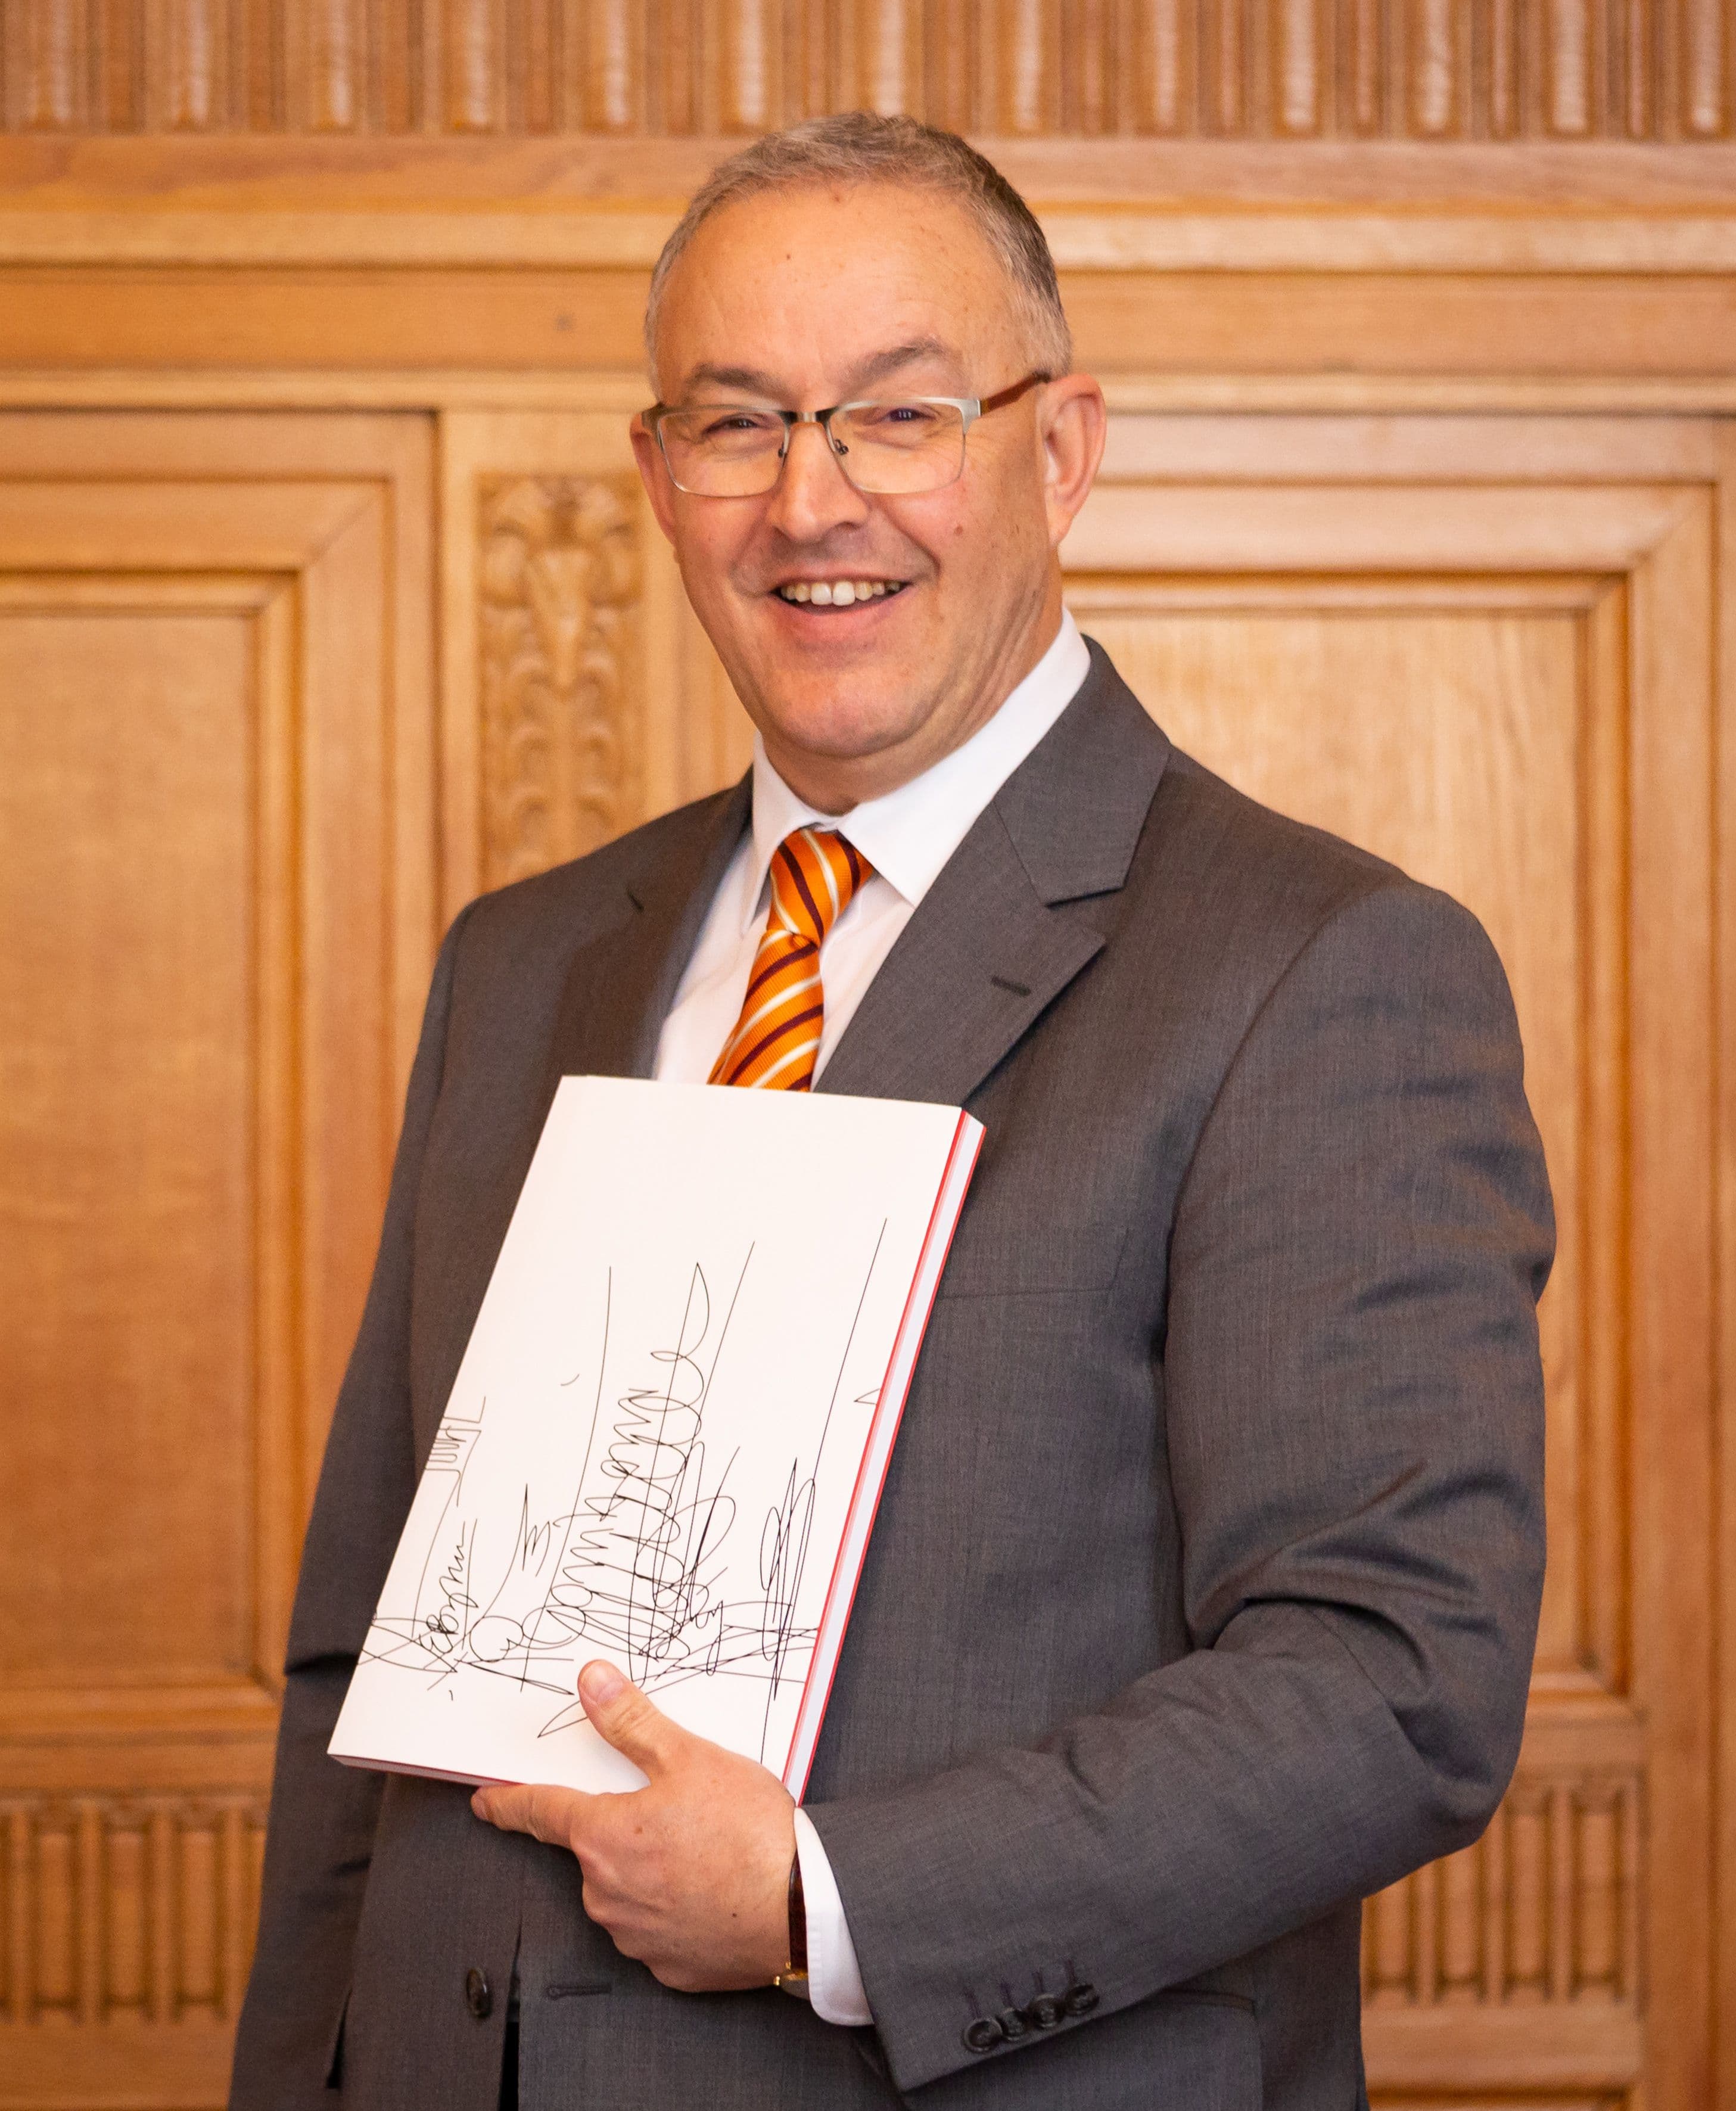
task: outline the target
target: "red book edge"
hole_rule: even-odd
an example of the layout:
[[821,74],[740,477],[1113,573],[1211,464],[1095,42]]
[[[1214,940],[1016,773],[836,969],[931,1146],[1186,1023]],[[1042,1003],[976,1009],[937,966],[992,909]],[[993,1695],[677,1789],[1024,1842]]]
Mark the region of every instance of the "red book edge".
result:
[[[983,1137],[983,1125],[961,1110],[941,1180],[863,1451],[816,1635],[816,1654],[798,1706],[791,1744],[781,1777],[798,1805],[802,1802],[850,1617],[908,1392]],[[842,1566],[853,1529],[865,1505],[868,1515],[860,1555],[848,1580],[848,1600],[830,1663],[823,1667],[825,1684],[814,1710],[806,1759],[795,1776],[798,1754],[814,1696],[814,1682],[823,1669],[817,1655],[842,1580]],[[921,1314],[913,1312],[913,1304],[929,1259],[941,1209],[948,1197],[962,1152],[968,1148],[968,1158],[958,1183],[957,1199]],[[891,1425],[878,1476],[871,1490],[864,1484],[869,1460],[888,1415]],[[887,1391],[914,1323],[914,1341],[903,1386],[895,1400]]]

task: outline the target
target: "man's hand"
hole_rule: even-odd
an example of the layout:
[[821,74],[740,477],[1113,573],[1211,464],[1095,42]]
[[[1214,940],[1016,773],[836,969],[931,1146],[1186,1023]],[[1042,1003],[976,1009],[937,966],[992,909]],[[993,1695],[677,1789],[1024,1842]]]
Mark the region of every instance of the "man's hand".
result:
[[647,1786],[633,1793],[592,1795],[557,1786],[498,1786],[479,1788],[471,1803],[478,1818],[571,1850],[582,1865],[584,1907],[625,1955],[643,1962],[662,1984],[684,1991],[722,1991],[768,1985],[788,1961],[788,1876],[795,1848],[792,1797],[767,1768],[678,1727],[608,1663],[593,1662],[581,1671],[578,1691],[589,1719],[603,1737],[649,1776]]

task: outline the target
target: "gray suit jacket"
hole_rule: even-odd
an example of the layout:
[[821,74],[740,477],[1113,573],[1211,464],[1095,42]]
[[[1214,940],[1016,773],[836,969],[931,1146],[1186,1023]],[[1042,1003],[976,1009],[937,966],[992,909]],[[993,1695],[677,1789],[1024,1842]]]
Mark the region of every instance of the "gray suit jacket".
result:
[[891,2104],[1052,2111],[1348,2111],[1360,2101],[1358,1900],[1480,1832],[1508,1780],[1520,1736],[1542,1570],[1542,1404],[1534,1308],[1552,1253],[1550,1204],[1503,973],[1473,918],[1372,857],[1259,808],[1168,746],[1097,648],[1081,693],[981,816],[900,938],[823,1075],[826,1091],[966,1104],[987,1133],[909,1402],[820,1744],[808,1800],[838,1877],[877,2028],[838,2031],[774,1991],[694,1998],[667,1992],[587,1919],[570,1856],[474,1820],[461,1787],[348,1772],[324,1757],[326,1741],[558,1075],[647,1073],[682,966],[748,815],[745,786],[660,819],[582,860],[472,904],[442,951],[412,1083],[377,1270],[322,1473],[294,1617],[257,1958],[240,2032],[233,2101],[240,2111],[307,2111],[341,2100],[377,2111],[492,2111],[515,1973],[525,2111],[783,2111]]

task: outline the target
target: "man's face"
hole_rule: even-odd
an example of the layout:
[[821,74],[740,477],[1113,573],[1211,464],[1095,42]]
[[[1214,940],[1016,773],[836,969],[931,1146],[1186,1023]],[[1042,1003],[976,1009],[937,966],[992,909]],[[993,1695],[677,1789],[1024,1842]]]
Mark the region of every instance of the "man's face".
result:
[[[858,493],[814,426],[796,428],[776,488],[759,497],[715,497],[677,492],[650,436],[635,429],[641,467],[694,606],[782,774],[814,803],[835,811],[906,781],[974,733],[1042,653],[1060,617],[1058,544],[1088,488],[1101,444],[1101,401],[1092,383],[1077,376],[986,415],[969,432],[963,474],[943,489],[897,497]],[[1001,266],[959,205],[922,189],[881,184],[764,194],[723,209],[703,225],[672,274],[660,317],[658,385],[665,403],[741,402],[793,410],[889,396],[989,397],[1023,379],[1036,364]],[[789,590],[825,582],[871,589],[849,606],[797,602]]]

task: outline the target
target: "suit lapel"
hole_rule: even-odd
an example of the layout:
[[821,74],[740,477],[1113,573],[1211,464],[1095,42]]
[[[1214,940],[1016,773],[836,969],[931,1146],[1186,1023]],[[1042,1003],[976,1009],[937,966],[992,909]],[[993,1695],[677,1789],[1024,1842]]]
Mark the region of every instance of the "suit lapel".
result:
[[746,779],[730,792],[697,810],[685,832],[660,846],[657,864],[624,887],[620,919],[576,956],[567,974],[555,1023],[545,1109],[560,1076],[593,1074],[645,1078],[651,1076],[661,1027],[709,906],[746,825],[750,803],[750,782]]
[[829,1060],[816,1088],[836,1093],[963,1104],[1106,942],[1097,924],[1067,906],[1122,888],[1169,752],[1167,742],[1094,644],[1091,671],[1073,702],[977,821],[906,926]]
[[1100,949],[1103,940],[1081,921],[1049,910],[1034,893],[1004,822],[991,805],[936,880],[879,970],[818,1081],[817,1089],[836,1093],[962,1104],[1046,1006]]

